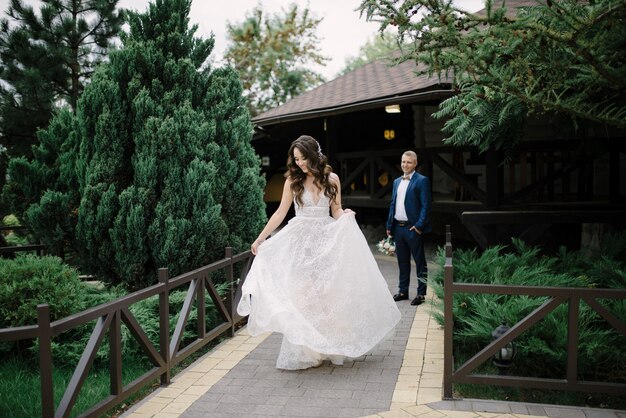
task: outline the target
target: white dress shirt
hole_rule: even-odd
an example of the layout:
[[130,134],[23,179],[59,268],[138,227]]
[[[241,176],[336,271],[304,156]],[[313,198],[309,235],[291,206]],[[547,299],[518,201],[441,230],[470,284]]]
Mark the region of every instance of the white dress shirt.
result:
[[414,173],[414,171],[408,174],[408,179],[403,179],[401,180],[397,190],[395,209],[395,219],[399,221],[407,221],[408,219],[405,208],[404,203],[408,186],[411,178]]

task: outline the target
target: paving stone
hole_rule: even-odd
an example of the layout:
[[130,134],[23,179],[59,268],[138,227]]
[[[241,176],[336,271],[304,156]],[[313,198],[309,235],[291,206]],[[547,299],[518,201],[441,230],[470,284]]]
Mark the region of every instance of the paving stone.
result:
[[[585,408],[568,408],[555,406],[482,400],[441,400],[441,387],[435,383],[441,380],[443,368],[443,330],[431,316],[434,308],[429,304],[418,308],[412,307],[408,301],[397,303],[403,317],[393,333],[369,354],[345,361],[344,366],[334,366],[328,360],[319,368],[296,371],[276,370],[275,363],[282,341],[280,333],[250,338],[244,328],[235,338],[220,345],[212,352],[195,362],[188,370],[195,370],[193,376],[179,377],[177,385],[186,387],[197,395],[204,393],[179,416],[186,418],[289,417],[330,417],[337,418],[418,416],[443,418],[478,417],[508,417],[529,415],[554,418],[626,418],[626,412]],[[397,286],[397,265],[394,259],[378,257],[380,267],[393,294]],[[148,406],[141,410],[139,404],[122,417],[129,418],[145,416],[139,411],[164,411],[166,406],[162,403],[152,409]],[[171,398],[156,398],[176,403],[176,384],[160,391]],[[408,398],[417,395],[417,402],[392,401],[394,394],[405,393]],[[196,382],[189,387],[185,379]],[[174,417],[176,413],[162,416]]]
[[282,406],[287,405],[291,398],[287,396],[279,396],[272,394],[272,396],[269,396],[266,402],[267,405],[278,405]]
[[291,397],[300,396],[304,396],[305,393],[307,389],[303,388],[289,388],[285,387],[283,388],[278,388],[274,391],[272,395],[281,396],[287,396]]
[[502,413],[510,413],[511,411],[507,403],[489,402],[474,401],[472,404],[472,410],[481,412]]
[[306,408],[310,406],[322,407],[326,407],[330,406],[338,408],[357,408],[359,404],[359,399],[348,398],[336,399],[327,398],[309,397],[294,397],[289,399],[289,405],[296,405],[301,407]]
[[329,386],[333,389],[359,391],[367,391],[366,386],[368,382],[362,381],[356,381],[352,379],[347,379],[341,380],[331,382]]
[[[236,394],[240,392],[242,387],[236,386],[220,385],[222,386],[215,386],[210,389],[207,393],[218,393],[223,395],[228,394]],[[202,396],[204,397],[206,394]]]
[[223,395],[219,402],[222,403],[229,403],[262,405],[266,403],[267,398],[266,396],[254,395],[230,394],[232,395]]
[[229,385],[232,386],[236,386],[243,387],[252,386],[254,383],[254,379],[234,378],[233,378],[230,383]]
[[253,404],[237,403],[227,403],[219,402],[214,410],[217,413],[243,414],[249,414],[255,409],[257,405]]
[[348,399],[352,398],[353,391],[342,390],[324,389],[307,389],[303,396],[312,398],[335,399]]
[[390,404],[390,400],[380,399],[375,399],[371,397],[365,397],[359,400],[359,407],[366,408],[375,408],[379,410],[379,411],[383,411],[388,410]]
[[515,414],[523,414],[528,415],[528,410],[527,405],[526,405],[522,403],[510,403],[510,408],[512,413]]
[[[591,409],[584,409],[583,412],[584,412],[586,417],[589,418],[616,418],[620,416],[613,410]],[[624,412],[622,416],[626,417],[626,412]]]
[[203,412],[207,413],[214,411],[219,403],[216,401],[205,401],[205,398],[197,401],[188,408],[184,413],[186,416],[188,413]]
[[539,416],[546,416],[546,413],[543,407],[538,405],[528,405],[528,410],[529,414]]
[[257,405],[252,412],[253,415],[256,416],[260,415],[270,417],[274,417],[278,416],[281,412],[283,405]]
[[381,410],[373,408],[370,409],[366,408],[342,408],[338,410],[337,417],[340,418],[347,418],[364,417],[369,415],[373,415],[377,414]]
[[582,410],[578,409],[569,408],[563,407],[558,407],[544,406],[544,409],[547,415],[552,418],[586,418],[585,414]]
[[298,406],[290,405],[285,405],[280,412],[281,416],[294,417],[332,417],[336,416],[336,409],[331,407],[313,407],[303,408]]
[[289,380],[276,380],[264,379],[260,379],[255,382],[253,386],[258,387],[284,388],[285,387],[289,384]]

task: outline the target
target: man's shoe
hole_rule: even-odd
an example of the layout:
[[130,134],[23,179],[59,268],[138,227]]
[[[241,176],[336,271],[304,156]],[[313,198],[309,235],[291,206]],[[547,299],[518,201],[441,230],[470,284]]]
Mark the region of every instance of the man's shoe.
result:
[[399,293],[393,296],[394,301],[408,300],[409,298],[408,294],[399,292],[401,293]]
[[418,295],[418,296],[414,298],[411,302],[411,305],[416,306],[417,306],[425,302],[425,297],[422,295]]

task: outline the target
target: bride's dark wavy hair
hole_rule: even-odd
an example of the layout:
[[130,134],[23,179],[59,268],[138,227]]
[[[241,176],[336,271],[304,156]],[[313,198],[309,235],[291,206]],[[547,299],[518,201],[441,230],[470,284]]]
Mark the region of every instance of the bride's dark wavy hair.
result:
[[319,143],[311,136],[303,135],[293,141],[288,152],[287,166],[287,170],[284,176],[291,179],[291,189],[295,196],[296,202],[302,207],[302,195],[304,191],[304,181],[307,175],[299,168],[295,162],[294,150],[296,147],[307,161],[308,169],[314,176],[314,185],[324,190],[324,194],[332,201],[336,198],[337,192],[337,186],[329,180],[332,168],[327,162],[327,157],[322,154]]

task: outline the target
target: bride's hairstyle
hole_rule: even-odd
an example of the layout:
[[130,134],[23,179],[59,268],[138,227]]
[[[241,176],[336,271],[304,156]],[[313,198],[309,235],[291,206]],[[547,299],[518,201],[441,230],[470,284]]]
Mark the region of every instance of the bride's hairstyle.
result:
[[329,180],[332,170],[331,166],[327,164],[327,160],[326,156],[322,154],[320,145],[312,136],[303,135],[292,142],[288,153],[286,177],[291,179],[291,189],[295,196],[296,201],[301,207],[302,203],[302,195],[304,191],[304,181],[307,175],[299,168],[295,162],[294,150],[296,147],[307,161],[308,169],[314,176],[314,185],[324,190],[324,194],[332,201],[336,198],[337,192],[337,186]]

